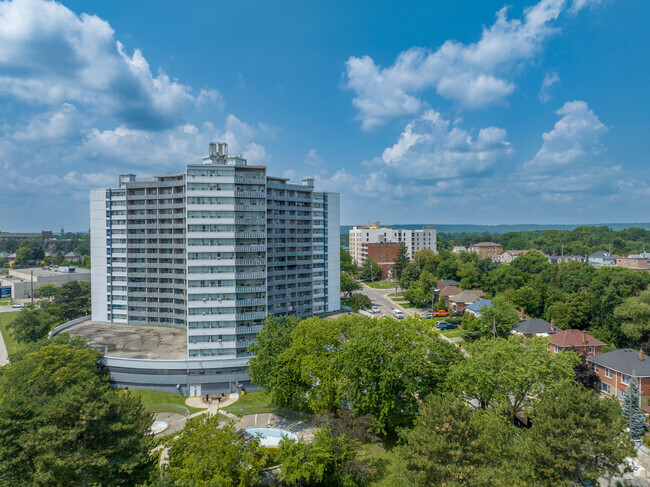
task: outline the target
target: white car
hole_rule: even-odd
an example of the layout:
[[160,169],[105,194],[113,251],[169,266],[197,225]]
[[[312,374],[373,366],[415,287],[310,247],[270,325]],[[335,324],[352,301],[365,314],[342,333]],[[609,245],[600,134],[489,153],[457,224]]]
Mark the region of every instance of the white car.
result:
[[371,312],[374,313],[379,313],[380,311],[380,310],[379,306],[375,305],[374,304],[371,308]]
[[25,307],[25,303],[17,303],[10,306],[13,308],[23,308]]
[[393,309],[393,314],[395,318],[400,319],[400,320],[404,318],[404,315],[402,311],[398,309]]

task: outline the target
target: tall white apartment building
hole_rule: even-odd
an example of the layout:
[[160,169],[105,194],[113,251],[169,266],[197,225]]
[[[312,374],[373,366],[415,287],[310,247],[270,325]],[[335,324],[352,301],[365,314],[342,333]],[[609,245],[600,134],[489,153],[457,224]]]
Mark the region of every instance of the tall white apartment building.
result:
[[304,178],[300,184],[267,175],[266,167],[248,165],[244,158],[228,156],[226,144],[210,144],[209,155],[200,163],[188,163],[184,172],[139,181],[134,174],[120,175],[119,188],[93,189],[91,195],[92,320],[98,321],[173,326],[187,329],[188,357],[249,357],[248,347],[269,314],[308,316],[340,309],[339,251],[340,241],[340,194],[316,191],[313,180]]
[[353,263],[358,266],[362,265],[367,256],[367,244],[374,243],[396,243],[405,242],[408,256],[411,260],[416,252],[423,249],[430,249],[437,253],[436,240],[436,228],[432,226],[426,226],[420,230],[394,229],[390,227],[381,227],[378,222],[373,225],[366,226],[360,225],[352,227],[349,231],[349,248]]

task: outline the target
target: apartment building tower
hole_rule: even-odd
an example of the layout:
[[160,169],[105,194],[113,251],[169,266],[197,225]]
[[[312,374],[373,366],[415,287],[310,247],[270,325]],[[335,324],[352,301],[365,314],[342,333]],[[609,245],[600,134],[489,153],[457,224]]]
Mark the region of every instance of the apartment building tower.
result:
[[338,310],[340,289],[339,275],[340,211],[339,194],[315,191],[313,179],[303,179],[300,184],[269,176],[265,166],[248,165],[244,158],[228,155],[226,144],[210,144],[209,153],[202,162],[187,164],[184,172],[139,181],[134,174],[121,175],[118,188],[91,190],[92,320],[99,321],[187,328],[188,358],[249,357],[248,348],[268,314],[308,316]]
[[432,226],[426,226],[422,229],[416,230],[398,229],[394,229],[388,226],[382,227],[378,222],[372,225],[359,225],[352,227],[349,231],[349,248],[353,263],[358,266],[362,265],[368,256],[368,244],[383,243],[396,243],[405,242],[408,256],[411,260],[416,252],[423,249],[430,249],[434,252],[437,252],[436,241],[436,228]]

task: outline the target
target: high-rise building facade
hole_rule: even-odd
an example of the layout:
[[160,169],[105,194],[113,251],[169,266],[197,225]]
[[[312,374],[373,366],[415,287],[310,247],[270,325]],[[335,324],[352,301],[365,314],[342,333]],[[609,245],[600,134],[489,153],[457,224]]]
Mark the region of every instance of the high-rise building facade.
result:
[[408,256],[411,260],[415,253],[420,250],[427,249],[437,252],[436,240],[437,236],[435,227],[431,226],[426,226],[422,229],[415,230],[401,229],[394,229],[390,227],[382,227],[378,222],[373,225],[368,226],[362,225],[353,226],[349,231],[349,249],[353,264],[361,266],[368,256],[367,244],[384,243],[399,243],[404,242],[406,246]]
[[209,154],[201,163],[187,164],[185,172],[141,181],[132,174],[120,175],[119,188],[91,190],[92,319],[98,321],[173,326],[187,329],[188,357],[232,358],[249,356],[248,348],[268,314],[306,316],[340,310],[339,254],[340,236],[339,194],[315,191],[313,179],[303,179],[300,184],[267,175],[266,167],[249,165],[240,157],[227,156],[227,144],[210,144]]

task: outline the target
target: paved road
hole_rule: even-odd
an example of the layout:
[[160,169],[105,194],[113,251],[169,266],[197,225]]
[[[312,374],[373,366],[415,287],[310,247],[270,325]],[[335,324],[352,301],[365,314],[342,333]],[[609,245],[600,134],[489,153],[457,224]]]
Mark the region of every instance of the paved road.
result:
[[379,306],[380,310],[380,314],[378,316],[384,315],[393,316],[392,312],[395,306],[385,295],[396,292],[394,288],[388,289],[376,289],[369,287],[362,283],[362,288],[360,292],[368,296],[373,304]]

